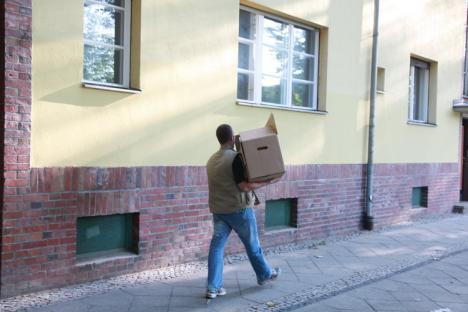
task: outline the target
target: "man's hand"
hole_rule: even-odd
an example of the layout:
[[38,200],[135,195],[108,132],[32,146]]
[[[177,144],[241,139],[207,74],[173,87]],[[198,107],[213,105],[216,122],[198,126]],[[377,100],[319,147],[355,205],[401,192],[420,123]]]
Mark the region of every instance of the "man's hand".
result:
[[245,181],[238,184],[239,189],[243,192],[246,192],[254,190],[270,184],[278,182],[280,179],[281,178],[277,178],[273,179],[270,179],[263,182],[245,182]]

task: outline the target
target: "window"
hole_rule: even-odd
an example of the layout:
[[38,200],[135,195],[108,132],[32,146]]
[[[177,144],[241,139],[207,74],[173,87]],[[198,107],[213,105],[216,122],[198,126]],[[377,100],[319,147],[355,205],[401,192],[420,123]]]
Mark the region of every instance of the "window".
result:
[[237,96],[238,100],[255,104],[311,110],[317,110],[317,79],[319,30],[296,24],[243,7],[240,11],[239,24]]
[[119,252],[130,252],[137,253],[139,213],[129,213],[127,214],[121,214],[101,216],[91,217],[82,217],[77,219],[77,241],[76,252],[80,260],[82,260],[104,256],[110,254],[115,254]]
[[412,207],[415,208],[427,208],[428,206],[428,187],[426,186],[424,187],[413,187],[412,190]]
[[130,41],[131,9],[131,0],[84,0],[84,61],[83,76],[85,82],[113,86],[129,88],[130,75]]
[[385,91],[385,68],[379,67],[377,69],[377,80],[376,91],[379,93],[383,94]]
[[413,58],[412,57],[410,65],[409,94],[409,120],[413,121],[420,122],[428,123],[429,119],[429,92],[430,64]]
[[273,230],[293,227],[297,227],[297,198],[287,198],[289,199],[272,200],[266,201],[265,212],[265,228],[268,230]]

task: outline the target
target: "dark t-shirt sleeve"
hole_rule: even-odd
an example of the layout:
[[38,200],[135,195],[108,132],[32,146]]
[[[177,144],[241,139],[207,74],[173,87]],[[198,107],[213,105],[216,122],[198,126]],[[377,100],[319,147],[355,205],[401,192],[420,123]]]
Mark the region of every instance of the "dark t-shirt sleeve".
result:
[[235,183],[238,184],[242,182],[246,181],[244,167],[244,165],[240,154],[236,154],[238,155],[234,158],[232,165],[232,167]]

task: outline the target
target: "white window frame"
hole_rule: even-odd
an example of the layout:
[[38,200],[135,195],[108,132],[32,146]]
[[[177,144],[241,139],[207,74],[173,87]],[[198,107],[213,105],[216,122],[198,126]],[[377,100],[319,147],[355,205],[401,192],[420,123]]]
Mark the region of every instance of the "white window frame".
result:
[[[238,102],[256,105],[281,108],[285,109],[298,110],[314,111],[318,110],[318,78],[319,56],[319,29],[289,20],[244,6],[240,6],[240,10],[246,11],[255,15],[255,39],[248,39],[241,37],[238,33],[238,43],[248,44],[253,46],[253,50],[254,70],[248,70],[237,67],[237,73],[246,74],[253,74],[254,79],[253,96],[253,100],[237,99]],[[285,105],[267,102],[262,102],[262,75],[271,76],[262,73],[262,54],[263,42],[262,38],[263,32],[263,22],[265,17],[287,24],[289,34],[288,59],[286,93],[286,100]],[[292,69],[293,59],[294,55],[302,55],[312,57],[314,65],[313,81],[304,80],[293,78]],[[315,86],[313,88],[314,93],[311,107],[294,106],[292,103],[292,88],[295,81]],[[313,39],[315,48],[312,54],[294,51],[294,26],[313,31],[315,35]]]
[[125,88],[130,88],[130,71],[131,31],[131,0],[123,0],[124,4],[124,7],[117,6],[99,1],[93,0],[84,0],[84,4],[96,4],[118,10],[124,13],[123,45],[111,45],[107,44],[84,39],[84,45],[99,46],[110,48],[112,48],[123,51],[123,58],[121,66],[122,84],[110,83],[83,79],[83,83],[89,84],[107,86]]
[[[409,121],[419,123],[429,123],[429,111],[430,105],[429,100],[430,90],[429,92],[430,84],[430,63],[413,58],[411,58],[410,63],[409,86],[409,115],[408,117]],[[416,67],[425,71],[426,76],[427,74],[427,79],[425,79],[425,85],[421,87],[425,89],[424,93],[426,93],[426,99],[425,103],[421,103],[423,110],[423,119],[414,119],[415,99],[415,92],[414,88],[415,80],[415,69]]]
[[468,98],[468,14],[467,16],[467,23],[465,29],[466,29],[465,42],[465,54],[464,73],[464,87],[463,94],[465,98]]

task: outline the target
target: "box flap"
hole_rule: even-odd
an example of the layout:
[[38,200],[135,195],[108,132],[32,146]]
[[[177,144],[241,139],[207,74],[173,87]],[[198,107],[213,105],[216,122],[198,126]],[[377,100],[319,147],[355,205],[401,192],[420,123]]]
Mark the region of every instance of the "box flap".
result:
[[265,128],[269,129],[272,132],[276,134],[278,134],[278,133],[274,117],[273,113],[271,113],[267,122],[265,126]]
[[241,141],[246,141],[259,138],[260,137],[266,137],[272,135],[277,135],[278,133],[275,121],[273,114],[270,114],[269,118],[265,126],[261,128],[254,129],[241,132],[239,134]]

